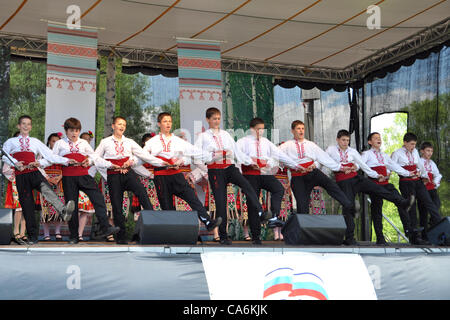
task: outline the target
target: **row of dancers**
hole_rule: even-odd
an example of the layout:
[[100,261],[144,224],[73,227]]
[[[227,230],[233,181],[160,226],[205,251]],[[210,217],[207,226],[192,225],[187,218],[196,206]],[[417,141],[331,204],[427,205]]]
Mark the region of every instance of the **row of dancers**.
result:
[[[68,224],[70,233],[69,243],[78,243],[79,222],[77,213],[79,192],[84,192],[92,202],[100,228],[100,236],[109,237],[113,236],[118,244],[128,244],[122,207],[124,191],[131,191],[137,199],[139,206],[145,210],[153,210],[153,206],[139,177],[152,175],[161,210],[174,210],[173,196],[183,199],[197,215],[208,231],[218,228],[219,242],[229,246],[232,242],[227,233],[227,184],[237,185],[246,197],[251,238],[254,244],[261,244],[261,223],[269,221],[269,227],[281,227],[284,223],[280,218],[281,202],[286,190],[275,176],[283,167],[290,171],[290,185],[297,204],[297,213],[308,213],[311,192],[315,186],[320,186],[342,205],[346,228],[344,245],[357,245],[354,234],[355,227],[354,219],[359,207],[354,196],[360,192],[369,194],[371,199],[371,212],[378,244],[386,245],[382,230],[382,204],[384,199],[393,202],[397,207],[406,234],[412,244],[427,244],[418,227],[416,209],[416,198],[419,205],[422,226],[428,227],[428,215],[432,226],[441,220],[437,192],[442,177],[431,159],[432,144],[422,144],[423,159],[416,149],[417,137],[409,132],[404,137],[404,146],[393,153],[391,157],[381,151],[381,137],[379,133],[371,133],[367,139],[371,149],[360,154],[350,146],[350,132],[340,129],[336,138],[337,144],[323,150],[313,142],[305,139],[305,124],[298,119],[291,123],[293,139],[276,146],[264,136],[265,123],[261,118],[255,118],[250,121],[250,134],[236,142],[228,132],[221,129],[221,111],[216,108],[209,108],[205,114],[209,129],[200,134],[193,145],[172,133],[172,115],[166,112],[158,114],[157,123],[161,132],[146,141],[143,147],[124,135],[127,123],[124,117],[115,117],[112,124],[113,134],[101,140],[95,151],[86,140],[80,139],[81,123],[77,118],[68,118],[64,124],[66,137],[55,142],[52,151],[37,139],[29,136],[32,125],[32,117],[25,115],[18,119],[19,136],[6,140],[3,147],[3,161],[14,168],[18,195],[26,225],[29,244],[37,243],[39,226],[34,217],[34,203],[32,190],[38,190]],[[203,177],[207,177],[216,208],[216,218],[212,218],[191,187]],[[64,202],[53,191],[50,184],[38,168],[61,165]],[[105,199],[89,169],[96,168],[107,182],[112,209],[114,226],[109,223],[106,212]],[[261,189],[270,192],[270,211],[264,211],[259,199]],[[392,170],[400,175],[400,192],[388,181]],[[330,178],[322,170],[324,166],[334,172],[334,178]],[[189,165],[192,171],[187,180],[182,172]],[[361,169],[367,176],[357,174]]]

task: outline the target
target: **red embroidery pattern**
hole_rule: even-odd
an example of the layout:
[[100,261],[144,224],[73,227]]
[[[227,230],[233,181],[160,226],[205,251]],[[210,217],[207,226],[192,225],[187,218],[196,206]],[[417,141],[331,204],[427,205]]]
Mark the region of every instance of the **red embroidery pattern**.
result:
[[29,137],[23,138],[24,137],[20,138],[19,137],[20,147],[22,152],[25,151],[30,151],[30,141]]
[[217,146],[218,146],[219,150],[224,150],[224,147],[220,134],[217,136],[213,134],[213,137]]
[[171,147],[170,149],[171,143],[172,141],[170,140],[166,146],[166,144],[162,135],[161,133],[160,135],[160,139],[163,146],[163,152],[167,152],[169,153],[171,149]]
[[71,141],[69,141],[70,152],[73,153],[79,153],[79,149],[78,144],[79,143],[75,144]]
[[116,155],[124,155],[124,151],[123,142],[118,143],[120,142],[114,140],[115,146]]
[[431,161],[427,159],[427,160],[424,161],[424,167],[426,170],[426,171],[431,173],[432,171]]
[[381,153],[382,152],[377,152],[376,150],[372,150],[376,157],[376,158],[380,164],[384,164],[384,159]]
[[340,157],[341,164],[342,163],[348,163],[348,151],[347,149],[344,153],[339,147],[337,147]]
[[408,164],[410,165],[414,165],[414,155],[413,157],[412,153],[405,149],[405,152],[408,159]]
[[300,143],[302,144],[300,146],[297,140],[295,142],[297,150],[299,160],[300,159],[301,159],[305,158],[305,154],[304,143]]
[[257,138],[256,143],[256,148],[257,154],[257,158],[260,158],[262,154],[261,153],[261,147],[260,142]]

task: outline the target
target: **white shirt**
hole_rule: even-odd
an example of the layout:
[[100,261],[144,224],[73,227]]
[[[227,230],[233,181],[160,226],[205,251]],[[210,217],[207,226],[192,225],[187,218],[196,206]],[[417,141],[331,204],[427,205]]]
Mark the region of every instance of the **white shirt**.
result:
[[401,147],[403,148],[398,149],[392,153],[391,158],[392,160],[402,167],[410,165],[416,165],[417,167],[417,171],[420,172],[421,177],[426,178],[428,178],[427,172],[425,170],[422,163],[419,161],[420,157],[418,152],[416,148],[411,152],[409,152],[405,147]]
[[298,165],[298,161],[290,158],[285,153],[275,146],[271,141],[264,137],[258,139],[253,135],[249,135],[242,138],[237,141],[236,146],[240,151],[253,159],[258,159],[267,161],[267,166],[261,169],[261,174],[266,175],[273,175],[278,170],[279,166],[279,161],[285,164],[292,169],[296,169]]
[[304,139],[303,142],[299,142],[296,140],[291,140],[287,141],[278,147],[284,152],[284,153],[292,159],[298,161],[299,164],[301,164],[309,162],[314,161],[317,168],[319,163],[329,168],[333,171],[340,171],[341,167],[340,163],[332,159],[329,155],[313,142],[308,140]]
[[99,157],[94,151],[91,146],[86,140],[78,138],[78,140],[73,142],[66,137],[55,142],[52,150],[54,154],[64,157],[66,155],[72,153],[78,153],[83,155],[89,157],[89,164],[90,166],[94,165],[94,159],[97,159],[97,161],[102,162],[104,167],[108,165],[105,160]]
[[140,159],[153,165],[157,166],[161,166],[162,161],[152,156],[147,152],[142,149],[135,141],[124,136],[118,141],[114,136],[111,136],[106,138],[102,139],[99,145],[94,152],[99,156],[94,159],[96,166],[101,168],[104,167],[109,168],[113,165],[110,161],[106,160],[106,162],[101,161],[97,161],[98,157],[105,159],[122,159],[128,157],[133,160],[134,164],[138,164]]
[[419,160],[427,173],[432,173],[433,177],[433,181],[431,181],[435,184],[436,188],[436,189],[440,186],[440,182],[442,178],[442,175],[441,175],[437,166],[434,161],[430,159],[428,160],[422,157]]
[[158,134],[152,138],[147,141],[143,149],[148,152],[153,156],[159,156],[168,159],[183,159],[183,164],[188,165],[192,163],[191,158],[194,158],[195,161],[199,163],[204,163],[206,159],[203,158],[203,151],[186,141],[179,137],[172,134],[168,137],[162,134]]
[[[12,162],[3,154],[2,160],[9,165],[12,166],[19,160],[13,158],[13,154],[17,152],[33,152],[37,161],[43,166],[47,166],[48,162],[53,163],[67,165],[69,161],[69,159],[59,156],[55,154],[44,144],[39,140],[30,136],[24,137],[20,135],[18,137],[14,137],[9,139],[4,143],[3,148],[4,152],[8,154],[13,162]],[[40,160],[38,160],[38,155],[42,156]]]
[[365,164],[361,157],[359,153],[356,149],[349,147],[345,150],[342,150],[338,145],[334,145],[328,147],[326,151],[330,156],[334,160],[339,163],[344,164],[352,163],[356,165],[358,169],[362,169],[369,177],[374,178],[378,178],[378,173],[370,168],[369,166]]
[[371,150],[367,150],[362,153],[362,161],[372,168],[372,167],[385,166],[388,174],[393,171],[402,176],[406,177],[410,176],[410,172],[406,170],[395,162],[385,153],[380,151],[380,152],[373,148],[369,149]]
[[212,163],[213,161],[213,152],[225,150],[228,151],[232,151],[233,155],[230,160],[233,165],[234,159],[236,159],[238,163],[241,163],[245,165],[251,165],[253,162],[251,158],[243,153],[238,149],[234,140],[229,133],[225,131],[220,129],[218,133],[210,129],[200,134],[195,143],[195,146],[203,151],[203,158],[207,164]]

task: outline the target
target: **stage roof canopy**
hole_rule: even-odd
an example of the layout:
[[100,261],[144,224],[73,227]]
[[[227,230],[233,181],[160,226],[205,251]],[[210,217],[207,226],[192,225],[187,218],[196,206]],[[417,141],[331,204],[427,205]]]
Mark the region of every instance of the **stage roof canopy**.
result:
[[[15,54],[35,57],[45,54],[47,25],[46,21],[66,22],[69,15],[65,11],[70,4],[77,4],[81,9],[81,25],[99,27],[99,51],[113,51],[131,65],[171,69],[176,69],[176,37],[217,40],[222,41],[223,70],[271,74],[285,79],[321,81],[331,83],[344,83],[357,80],[376,70],[445,43],[449,38],[448,26],[450,9],[450,1],[442,0],[285,0],[140,0],[58,0],[1,0],[0,21],[0,44],[12,46]],[[369,5],[379,5],[381,29],[368,29],[367,22],[376,22],[374,13],[366,13]]]

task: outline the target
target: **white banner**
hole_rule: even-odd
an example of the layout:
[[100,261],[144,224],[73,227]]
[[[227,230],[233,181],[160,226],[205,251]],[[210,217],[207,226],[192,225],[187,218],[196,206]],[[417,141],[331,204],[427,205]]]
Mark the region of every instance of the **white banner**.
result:
[[201,254],[204,267],[211,300],[259,300],[263,299],[278,300],[373,300],[377,298],[372,281],[361,256],[354,254],[328,254],[297,252],[277,253],[244,253],[213,252]]

